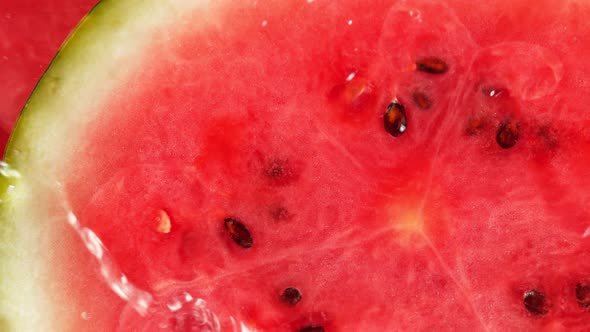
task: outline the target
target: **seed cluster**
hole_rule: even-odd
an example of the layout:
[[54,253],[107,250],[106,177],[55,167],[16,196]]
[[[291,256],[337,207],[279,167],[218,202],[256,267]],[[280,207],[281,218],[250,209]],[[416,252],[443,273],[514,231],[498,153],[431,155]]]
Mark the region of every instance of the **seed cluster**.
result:
[[[389,103],[383,117],[384,130],[391,136],[396,138],[401,136],[408,131],[408,115],[405,107],[398,99]],[[289,160],[275,159],[267,162],[263,169],[263,175],[270,181],[277,184],[288,184],[298,175]],[[521,135],[521,123],[514,118],[506,118],[497,126],[495,139],[498,146],[502,149],[510,149],[516,145]],[[224,226],[230,238],[241,248],[248,249],[252,247],[254,242],[252,236],[247,226],[235,217],[226,217],[224,221]],[[533,316],[545,316],[549,311],[550,305],[545,293],[537,289],[530,289],[523,293],[522,304],[528,313]],[[449,65],[442,59],[435,57],[424,57],[415,61],[415,70],[423,75],[443,75],[449,71]],[[411,95],[413,106],[422,111],[430,110],[436,101],[429,92],[421,89],[414,89]],[[295,287],[288,287],[283,289],[278,297],[278,301],[287,307],[296,307],[303,299],[302,291]],[[575,298],[581,309],[590,311],[590,283],[577,283],[575,290]],[[478,135],[494,121],[480,117],[472,117],[467,122],[466,133],[471,136]],[[268,210],[271,218],[276,221],[283,221],[290,218],[290,213],[285,207],[279,204],[274,204]],[[338,89],[331,92],[329,96],[335,95],[341,97],[344,93],[349,101],[359,95],[357,89],[348,91],[345,86],[338,85]],[[324,326],[312,324],[300,327],[297,332],[325,332]],[[488,97],[497,98],[503,90],[494,89],[486,92]]]

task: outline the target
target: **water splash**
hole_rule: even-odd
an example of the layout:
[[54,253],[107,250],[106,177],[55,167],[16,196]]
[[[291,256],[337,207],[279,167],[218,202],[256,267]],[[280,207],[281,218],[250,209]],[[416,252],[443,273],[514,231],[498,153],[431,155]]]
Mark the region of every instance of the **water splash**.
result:
[[69,224],[76,232],[85,245],[88,250],[96,259],[100,268],[100,273],[103,279],[111,289],[141,315],[146,316],[153,301],[153,297],[150,293],[139,288],[132,284],[127,278],[116,263],[103,243],[93,231],[81,225],[76,216],[70,209],[67,213],[67,220]]
[[[62,183],[51,177],[44,177],[38,174],[23,174],[4,161],[0,161],[0,177],[26,180],[28,186],[35,189],[35,194],[50,195],[58,205],[60,211],[57,218],[66,221],[71,228],[78,236],[95,261],[101,278],[117,296],[127,302],[119,317],[119,325],[118,332],[135,331],[177,331],[179,328],[202,332],[218,332],[222,330],[222,325],[224,331],[242,332],[255,331],[232,316],[224,316],[222,320],[210,309],[206,301],[193,295],[184,289],[176,290],[169,290],[164,294],[154,294],[147,290],[142,289],[129,280],[108,249],[94,231],[83,225],[71,207]],[[87,320],[93,318],[90,313],[84,311],[80,314],[82,319]],[[15,191],[19,183],[11,183],[6,189],[10,192]]]
[[8,178],[20,178],[21,176],[20,172],[13,168],[7,163],[4,161],[0,161],[0,176],[2,176]]

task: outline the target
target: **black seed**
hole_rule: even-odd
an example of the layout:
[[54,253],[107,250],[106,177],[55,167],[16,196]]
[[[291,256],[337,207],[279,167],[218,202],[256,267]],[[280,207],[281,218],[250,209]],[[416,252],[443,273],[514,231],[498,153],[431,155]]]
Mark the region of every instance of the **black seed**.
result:
[[413,99],[415,103],[420,109],[425,110],[429,109],[432,105],[432,101],[429,96],[424,93],[420,91],[415,91],[412,95]]
[[590,310],[590,283],[578,283],[576,286],[575,292],[576,296],[576,299],[580,307],[585,310]]
[[407,127],[407,119],[404,107],[400,103],[396,102],[391,102],[388,106],[387,110],[384,115],[384,127],[387,132],[391,135],[395,137],[399,137],[406,131]]
[[270,206],[270,214],[273,219],[279,221],[281,221],[289,219],[290,215],[289,211],[284,207],[281,205],[277,204]]
[[520,124],[517,122],[511,120],[507,120],[501,124],[497,131],[496,140],[499,146],[504,149],[508,149],[513,147],[517,142],[519,138],[520,132]]
[[325,332],[325,331],[324,327],[320,326],[308,326],[300,328],[298,332]]
[[224,225],[230,236],[234,241],[237,244],[241,247],[246,248],[251,248],[253,244],[253,240],[251,235],[245,225],[235,218],[231,217],[224,219]]
[[545,307],[546,303],[545,295],[541,292],[537,290],[533,289],[528,291],[524,293],[523,302],[525,307],[531,314],[536,315],[543,315],[547,313],[547,311]]
[[427,58],[422,58],[416,61],[416,69],[423,72],[431,74],[441,74],[445,73],[448,69],[448,65],[441,59],[434,57],[425,57]]
[[285,304],[292,307],[294,306],[301,301],[302,297],[302,295],[299,289],[293,287],[289,287],[284,289],[280,297],[280,301]]

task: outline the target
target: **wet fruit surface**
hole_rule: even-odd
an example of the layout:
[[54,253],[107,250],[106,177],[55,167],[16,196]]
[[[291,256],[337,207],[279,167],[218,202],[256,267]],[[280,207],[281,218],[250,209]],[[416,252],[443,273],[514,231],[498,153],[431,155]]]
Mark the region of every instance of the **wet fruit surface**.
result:
[[[90,126],[67,167],[66,187],[79,218],[101,238],[132,282],[156,294],[173,289],[186,290],[205,299],[217,317],[230,317],[260,331],[394,331],[471,330],[492,331],[557,329],[581,331],[590,324],[586,286],[578,276],[590,275],[588,224],[590,192],[590,118],[585,106],[590,99],[586,82],[590,69],[578,60],[590,54],[590,30],[581,13],[590,14],[587,7],[562,8],[548,1],[531,8],[524,3],[476,8],[466,2],[399,1],[385,2],[346,1],[336,4],[315,0],[270,4],[263,9],[245,4],[217,9],[221,22],[234,22],[222,29],[182,30],[154,39],[153,49],[141,61],[146,65],[104,102],[104,112]],[[182,318],[170,323],[189,329],[193,321]],[[83,283],[71,285],[70,293],[84,293]]]

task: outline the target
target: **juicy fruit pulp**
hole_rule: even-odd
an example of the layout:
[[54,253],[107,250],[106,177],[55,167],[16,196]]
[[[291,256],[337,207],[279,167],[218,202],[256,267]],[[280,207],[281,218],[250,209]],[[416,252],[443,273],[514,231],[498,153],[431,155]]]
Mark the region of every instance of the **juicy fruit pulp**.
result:
[[[474,5],[469,2],[434,3],[427,1],[330,2],[318,0],[265,5],[252,3],[212,8],[216,21],[196,30],[184,25],[156,36],[139,60],[141,66],[98,102],[101,113],[81,130],[83,138],[67,153],[60,173],[73,210],[85,226],[95,231],[133,284],[158,296],[187,292],[206,300],[209,309],[222,319],[232,316],[250,329],[266,331],[551,330],[583,330],[590,325],[588,302],[590,271],[588,229],[590,170],[590,116],[587,112],[589,66],[581,60],[589,56],[590,27],[583,18],[590,14],[587,5],[573,1],[529,7],[524,1]],[[87,252],[70,250],[77,239],[67,237],[53,246],[52,293],[65,316],[72,315],[66,330],[147,326],[149,320],[130,313],[123,300],[104,305],[105,289],[87,286],[99,277],[86,266]],[[164,311],[166,328],[180,331],[197,329],[195,313]],[[88,321],[72,318],[86,310],[93,314]]]

